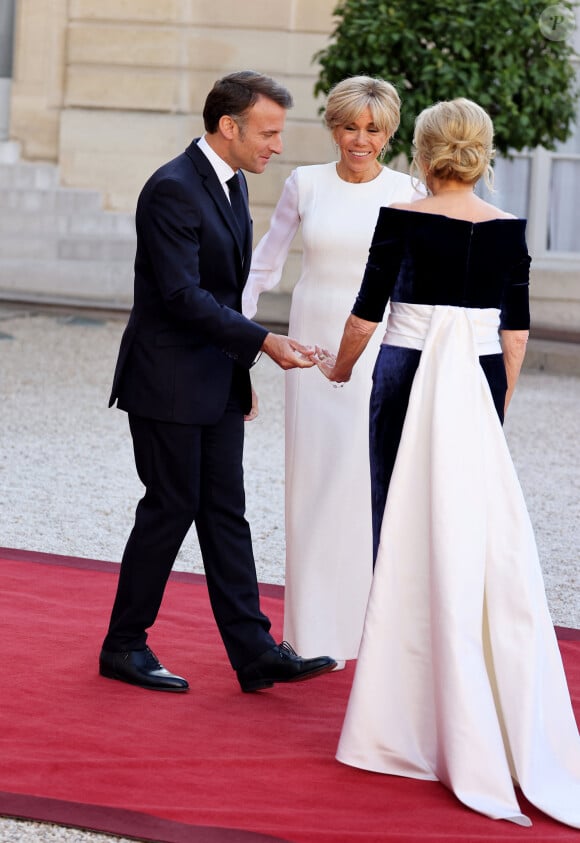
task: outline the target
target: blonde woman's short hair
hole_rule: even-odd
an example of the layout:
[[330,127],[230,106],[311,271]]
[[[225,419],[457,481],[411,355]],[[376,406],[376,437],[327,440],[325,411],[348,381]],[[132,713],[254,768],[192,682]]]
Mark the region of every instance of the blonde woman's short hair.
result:
[[324,116],[327,128],[333,131],[337,128],[350,124],[358,118],[365,108],[369,108],[375,127],[385,132],[388,138],[392,137],[400,123],[400,99],[395,86],[381,79],[360,75],[345,79],[335,85],[329,92]]
[[413,169],[426,176],[430,174],[441,180],[455,180],[469,184],[474,184],[483,176],[489,188],[493,182],[493,172],[490,164],[494,156],[493,139],[493,124],[487,112],[476,103],[466,98],[458,98],[453,100],[440,102],[422,111],[415,120]]

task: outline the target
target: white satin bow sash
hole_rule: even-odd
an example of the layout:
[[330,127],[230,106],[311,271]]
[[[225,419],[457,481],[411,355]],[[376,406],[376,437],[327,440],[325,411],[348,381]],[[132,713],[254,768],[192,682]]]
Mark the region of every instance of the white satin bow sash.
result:
[[435,308],[440,314],[443,310],[456,315],[462,314],[470,323],[473,339],[478,356],[501,353],[499,338],[500,311],[496,308],[465,308],[450,306],[413,304],[397,302],[391,302],[386,331],[382,343],[419,350],[423,349],[426,336],[429,330]]

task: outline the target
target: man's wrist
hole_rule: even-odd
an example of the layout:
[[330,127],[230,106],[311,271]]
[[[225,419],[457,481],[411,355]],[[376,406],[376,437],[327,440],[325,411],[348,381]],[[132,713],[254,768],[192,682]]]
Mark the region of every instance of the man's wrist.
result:
[[268,349],[271,345],[271,339],[272,335],[269,331],[264,338],[261,348],[261,352],[263,352],[268,353]]

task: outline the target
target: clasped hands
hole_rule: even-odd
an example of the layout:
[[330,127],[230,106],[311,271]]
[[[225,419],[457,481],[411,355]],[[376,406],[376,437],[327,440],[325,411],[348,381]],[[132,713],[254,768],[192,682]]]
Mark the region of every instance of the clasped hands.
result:
[[262,350],[269,356],[282,368],[286,370],[293,368],[309,368],[316,365],[325,376],[336,386],[342,386],[346,378],[338,378],[334,371],[336,356],[327,350],[317,346],[306,346],[291,338],[286,336],[269,333],[263,343]]
[[315,346],[313,358],[316,365],[325,376],[327,379],[331,381],[334,388],[343,387],[346,380],[342,379],[338,380],[335,373],[336,355],[325,349]]

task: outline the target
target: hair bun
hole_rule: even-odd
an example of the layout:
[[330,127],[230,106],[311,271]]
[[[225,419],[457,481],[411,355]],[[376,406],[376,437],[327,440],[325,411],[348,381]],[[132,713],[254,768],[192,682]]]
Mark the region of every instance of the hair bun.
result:
[[435,178],[456,180],[466,183],[474,183],[483,175],[490,176],[490,162],[493,156],[493,125],[487,113],[479,106],[471,101],[462,98],[455,100],[441,102],[423,111],[416,120],[415,134],[416,162],[424,172],[432,173]]
[[476,140],[468,139],[458,139],[452,138],[449,142],[450,149],[461,150],[468,148],[474,148],[477,146],[482,146]]

